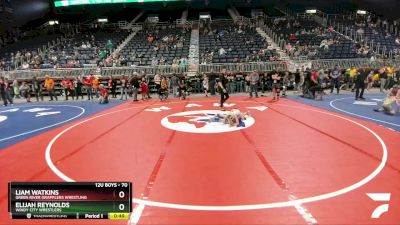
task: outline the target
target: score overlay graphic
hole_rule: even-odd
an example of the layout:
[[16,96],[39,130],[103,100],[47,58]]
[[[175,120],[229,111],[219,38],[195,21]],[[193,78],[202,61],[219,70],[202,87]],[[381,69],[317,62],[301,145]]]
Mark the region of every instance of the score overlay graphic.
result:
[[132,184],[129,182],[79,182],[75,183],[45,182],[36,182],[32,183],[20,182],[10,182],[8,188],[8,193],[9,197],[8,208],[12,219],[128,219],[129,215],[132,210]]

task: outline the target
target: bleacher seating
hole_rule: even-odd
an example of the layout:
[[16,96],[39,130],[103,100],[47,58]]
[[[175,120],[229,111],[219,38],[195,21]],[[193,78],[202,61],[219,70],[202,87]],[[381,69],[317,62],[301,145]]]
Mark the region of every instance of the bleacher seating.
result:
[[[65,39],[60,45],[56,46],[51,50],[50,55],[57,57],[57,62],[60,67],[81,67],[85,64],[96,64],[100,60],[99,55],[99,51],[107,51],[107,56],[111,54],[106,48],[107,41],[111,41],[114,49],[125,39],[129,32],[117,30],[119,31],[98,31],[94,33],[86,32],[76,34],[73,38]],[[72,66],[67,64],[72,60],[76,60],[76,64]],[[82,48],[82,44],[86,44],[89,43],[90,47],[86,48]]]
[[[328,59],[351,58],[360,58],[370,56],[357,54],[356,43],[353,41],[336,32],[327,30],[313,20],[299,18],[295,20],[283,21],[269,25],[274,27],[274,29],[285,41],[290,43],[298,49],[293,50],[299,52],[294,55],[297,57],[306,57],[309,59]],[[324,41],[329,43],[329,47],[325,48],[320,44]],[[304,51],[299,50],[299,49],[307,45],[308,50]],[[296,37],[290,40],[290,38],[292,34]]]
[[[10,68],[14,69],[15,60],[20,63],[21,61],[25,61],[28,59],[24,56],[28,51],[31,55],[30,58],[32,59],[42,53],[37,50],[43,51],[43,46],[47,46],[49,42],[50,43],[57,40],[63,36],[60,34],[51,34],[47,35],[44,35],[31,39],[19,41],[13,44],[6,46],[0,50],[0,59],[4,60],[6,68]],[[16,60],[15,58],[17,54],[22,56]]]
[[[169,27],[162,29],[154,30],[150,29],[138,32],[133,38],[125,47],[120,53],[127,61],[128,66],[135,65],[148,66],[152,64],[153,58],[157,59],[158,63],[160,60],[162,56],[165,61],[164,65],[172,65],[174,59],[180,60],[182,58],[187,58],[189,54],[190,36],[190,31],[183,32],[182,28],[177,28]],[[151,44],[147,40],[148,35],[154,35],[154,40]],[[168,41],[162,40],[166,37],[168,37]],[[179,46],[180,43],[183,46]],[[156,46],[157,50],[154,50]],[[171,36],[173,39],[172,41]]]
[[[375,47],[380,46],[377,53],[381,54],[385,52],[386,54],[391,51],[396,52],[400,52],[400,44],[396,43],[396,35],[388,30],[380,26],[376,26],[375,23],[368,23],[365,17],[345,16],[340,16],[330,20],[331,24],[336,24],[338,27],[343,26],[347,31],[348,35],[352,34],[354,37],[357,32],[358,39],[360,37],[365,42],[369,43],[373,43]],[[372,20],[368,22],[372,22]]]
[[[200,34],[200,41],[199,46],[200,56],[206,57],[212,53],[212,63],[232,63],[236,61],[244,61],[254,54],[257,55],[261,49],[265,49],[265,55],[258,59],[261,61],[268,61],[270,57],[276,56],[276,52],[272,50],[267,50],[268,44],[257,32],[254,27],[241,27],[223,23],[224,24],[213,24],[211,27],[213,32],[205,34]],[[220,55],[219,51],[222,47],[227,53]]]
[[[155,26],[145,22],[147,17],[152,13],[159,14],[162,21],[173,20],[181,17],[181,12],[173,15],[162,14],[162,10],[153,9],[155,11],[147,11],[142,19],[143,30],[139,31],[121,50],[118,55],[111,55],[112,51],[106,47],[110,40],[114,50],[125,40],[132,31],[119,29],[114,26],[105,27],[96,25],[80,29],[76,34],[74,25],[68,38],[63,38],[63,34],[52,34],[44,35],[28,40],[21,40],[14,44],[8,45],[0,49],[0,60],[1,68],[12,69],[17,65],[19,69],[30,69],[82,67],[86,64],[97,65],[101,64],[106,67],[119,66],[142,66],[171,65],[182,59],[186,61],[189,57],[191,31],[178,27],[169,22],[162,22]],[[295,50],[287,54],[295,59],[344,59],[370,57],[375,55],[373,51],[377,51],[376,45],[380,46],[378,53],[389,52],[400,52],[400,40],[394,34],[389,32],[379,24],[367,23],[365,17],[351,15],[331,17],[328,25],[343,26],[352,34],[359,33],[358,39],[349,34],[346,36],[336,31],[331,30],[312,20],[310,15],[304,13],[305,8],[300,4],[290,4],[287,11],[293,16],[266,19],[266,24],[281,39],[275,43],[282,48],[283,42],[290,43],[289,48]],[[229,20],[229,14],[226,10],[210,9],[211,23],[205,27],[210,29],[205,33],[200,23],[199,51],[200,63],[208,64],[213,63],[264,62],[279,60],[277,53],[257,31],[254,23],[249,22],[245,19],[236,24]],[[188,18],[192,20],[198,19],[199,9],[189,9]],[[245,6],[236,8],[245,16],[251,17],[251,8]],[[330,13],[337,13],[341,11],[337,8],[325,8],[321,10]],[[150,42],[146,39],[150,35],[154,36],[154,41]],[[374,49],[369,49],[370,45],[364,42],[374,43]],[[42,46],[47,46],[52,42],[52,46],[44,50]],[[129,14],[125,14],[124,18],[131,18]],[[114,63],[115,59],[125,62]],[[27,63],[31,64],[29,68],[25,68]],[[281,12],[272,7],[272,11]],[[90,47],[81,47],[89,43]],[[31,56],[24,56],[29,52]],[[324,43],[329,43],[326,47]],[[19,58],[14,57],[18,54]],[[100,54],[106,52],[106,55]]]

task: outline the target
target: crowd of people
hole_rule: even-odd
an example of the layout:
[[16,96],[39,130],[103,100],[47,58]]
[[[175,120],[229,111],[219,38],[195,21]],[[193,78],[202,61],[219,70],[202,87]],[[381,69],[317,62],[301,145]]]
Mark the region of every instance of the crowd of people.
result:
[[[86,77],[65,77],[57,81],[47,75],[44,80],[34,77],[29,81],[25,80],[21,82],[17,80],[11,81],[4,77],[0,77],[0,93],[5,106],[13,103],[14,99],[25,98],[27,102],[31,102],[31,97],[35,97],[37,101],[43,101],[45,93],[50,97],[50,101],[57,100],[61,95],[66,100],[83,99],[86,95],[88,100],[98,100],[101,104],[108,103],[111,98],[116,98],[118,94],[121,100],[127,100],[131,97],[133,101],[139,101],[139,93],[142,101],[151,98],[151,92],[156,93],[162,102],[171,97],[173,98],[186,99],[187,95],[192,93],[203,94],[207,97],[218,93],[221,97],[221,105],[223,109],[223,103],[228,99],[230,94],[237,93],[248,93],[250,98],[259,96],[271,91],[273,100],[277,100],[281,97],[285,97],[289,89],[306,98],[315,99],[321,99],[327,92],[339,94],[342,89],[355,92],[355,100],[364,100],[364,89],[368,90],[375,86],[382,92],[395,93],[400,82],[400,73],[392,67],[387,67],[375,69],[365,67],[344,69],[337,66],[328,70],[314,70],[302,68],[294,72],[285,71],[279,68],[277,70],[268,72],[254,71],[250,73],[229,73],[225,68],[219,73],[202,74],[192,77],[181,74],[164,75],[158,74],[154,75],[136,74],[128,76],[101,78],[92,74]],[[394,100],[399,102],[399,98]]]

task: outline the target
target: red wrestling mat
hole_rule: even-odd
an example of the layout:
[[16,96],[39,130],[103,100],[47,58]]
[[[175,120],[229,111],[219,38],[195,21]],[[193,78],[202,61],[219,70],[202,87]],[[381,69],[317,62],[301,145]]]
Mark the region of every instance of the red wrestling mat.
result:
[[[7,197],[6,190],[8,181],[132,181],[134,185],[134,195],[135,209],[128,224],[314,224],[398,224],[400,220],[400,135],[385,128],[360,120],[286,100],[272,103],[263,98],[252,100],[245,98],[233,98],[228,101],[227,110],[235,108],[250,112],[251,116],[245,122],[245,127],[238,128],[211,121],[218,112],[217,98],[182,101],[127,103],[74,123],[27,140],[2,151],[0,155],[1,176],[0,195],[0,224],[26,224],[27,221],[10,220],[6,210]],[[127,224],[127,221],[44,221],[28,221],[37,224],[108,224],[112,223]],[[373,201],[366,193],[390,193],[390,201]],[[371,218],[375,209],[382,204],[389,204],[388,211],[375,218]]]

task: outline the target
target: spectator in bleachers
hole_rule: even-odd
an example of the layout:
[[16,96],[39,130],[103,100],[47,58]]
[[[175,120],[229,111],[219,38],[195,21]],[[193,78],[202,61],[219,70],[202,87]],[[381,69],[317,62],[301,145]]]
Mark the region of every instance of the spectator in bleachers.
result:
[[166,63],[166,62],[163,56],[160,57],[159,65],[165,65]]
[[220,56],[224,56],[227,52],[226,51],[222,46],[219,50],[219,54]]
[[113,44],[111,40],[108,40],[108,41],[105,47],[108,49],[110,55],[111,53],[112,55],[113,49]]
[[296,35],[294,34],[290,34],[289,40],[292,41],[296,41],[297,39]]
[[363,30],[360,26],[359,30],[358,28],[357,31],[356,31],[358,35],[363,35],[364,33],[364,28]]
[[396,44],[399,44],[400,46],[400,38],[398,37],[397,36],[395,40]]
[[152,66],[157,66],[158,64],[158,59],[155,57],[153,57],[151,63]]
[[4,60],[0,60],[0,71],[4,71],[6,68],[6,64]]
[[182,57],[179,61],[179,66],[182,67],[186,67],[188,64],[187,58],[186,57]]
[[294,50],[293,46],[289,43],[291,42],[288,42],[285,47],[286,51],[286,52],[288,55],[292,55]]
[[150,45],[151,44],[153,43],[154,39],[153,35],[150,34],[149,36],[148,34],[147,41]]
[[32,55],[28,50],[25,54],[25,58],[28,62],[29,60],[30,62]]
[[179,60],[175,57],[172,62],[172,67],[178,67],[179,65]]
[[102,50],[101,51],[100,49],[99,54],[100,59],[103,59],[101,60],[106,59],[107,55],[106,51]]
[[328,40],[324,39],[325,40],[322,40],[319,47],[325,51],[329,50],[329,47]]
[[28,62],[24,62],[22,65],[22,69],[24,70],[28,70],[30,67]]
[[176,44],[176,48],[182,48],[183,46],[184,39],[182,38],[178,40]]

